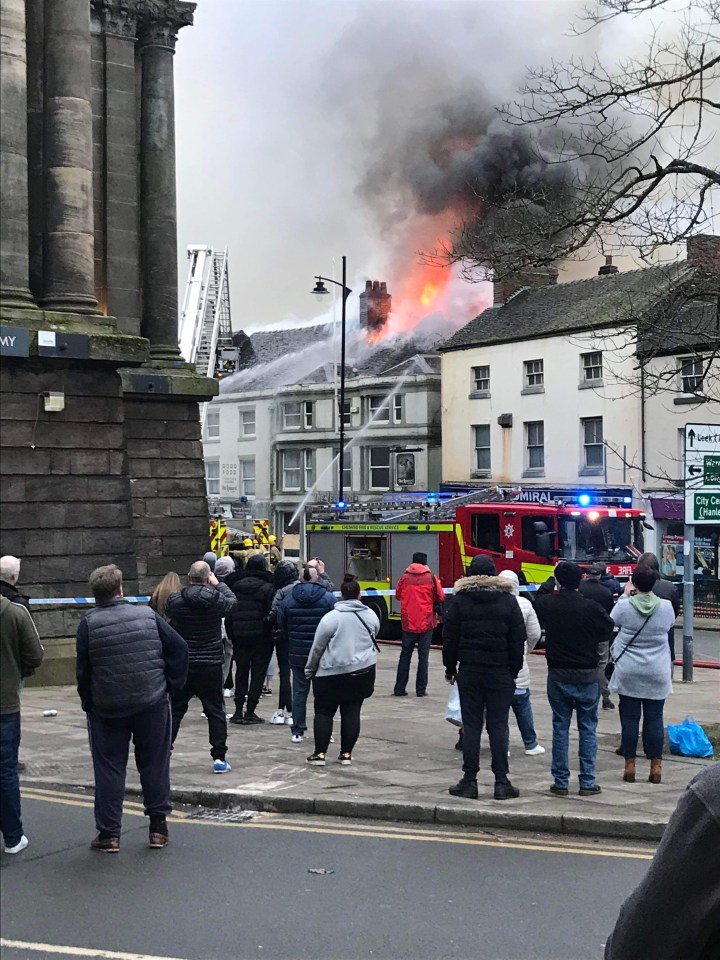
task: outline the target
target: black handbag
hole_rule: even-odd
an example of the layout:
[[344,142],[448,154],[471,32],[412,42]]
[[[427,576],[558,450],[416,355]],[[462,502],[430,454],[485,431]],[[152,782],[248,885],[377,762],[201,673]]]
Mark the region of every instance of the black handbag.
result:
[[615,665],[622,657],[627,650],[642,631],[652,616],[652,612],[645,620],[641,626],[631,638],[616,658],[611,657],[605,667],[604,672],[606,679],[609,681],[613,675],[615,669]]
[[435,576],[431,574],[432,578],[434,595],[433,611],[438,620],[442,622],[444,614],[444,596],[441,596],[438,589]]

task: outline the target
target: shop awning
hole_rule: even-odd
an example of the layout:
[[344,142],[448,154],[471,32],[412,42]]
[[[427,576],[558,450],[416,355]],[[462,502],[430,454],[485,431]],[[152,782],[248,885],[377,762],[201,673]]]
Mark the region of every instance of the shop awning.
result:
[[679,498],[662,498],[652,497],[650,500],[652,514],[655,519],[678,520],[682,521],[684,518],[684,500]]

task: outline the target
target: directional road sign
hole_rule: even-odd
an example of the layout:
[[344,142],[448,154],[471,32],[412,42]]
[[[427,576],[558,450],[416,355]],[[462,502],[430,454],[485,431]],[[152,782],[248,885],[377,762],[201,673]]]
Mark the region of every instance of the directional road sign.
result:
[[685,451],[684,466],[685,488],[685,524],[720,524],[720,424],[687,424],[685,428]]

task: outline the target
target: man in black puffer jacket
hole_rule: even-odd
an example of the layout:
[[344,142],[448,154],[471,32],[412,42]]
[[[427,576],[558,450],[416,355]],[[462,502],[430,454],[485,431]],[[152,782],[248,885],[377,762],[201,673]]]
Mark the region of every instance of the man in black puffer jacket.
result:
[[81,622],[77,630],[77,689],[87,718],[95,777],[95,817],[98,835],[90,846],[99,852],[115,853],[119,851],[122,813],[130,738],[134,743],[135,760],[140,776],[146,813],[150,818],[150,848],[162,848],[168,840],[166,816],[171,811],[169,769],[171,746],[171,723],[168,695],[184,685],[188,667],[188,646],[172,627],[148,607],[132,604],[123,599],[121,570],[115,565],[106,565],[93,571],[88,579],[97,604]]
[[275,590],[273,574],[267,570],[265,558],[262,554],[254,554],[247,559],[246,567],[239,574],[233,585],[233,590],[237,601],[230,615],[225,622],[226,632],[233,645],[233,653],[236,666],[235,697],[235,712],[231,719],[234,724],[257,724],[266,722],[256,712],[267,670],[272,654],[272,629],[269,617]]
[[491,557],[475,556],[467,570],[468,576],[457,581],[452,601],[447,608],[443,630],[443,658],[448,682],[453,683],[457,678],[463,722],[463,778],[449,790],[451,795],[477,799],[480,740],[485,714],[492,757],[492,768],[495,778],[494,798],[500,800],[516,798],[520,794],[508,780],[508,716],[515,690],[515,680],[523,665],[526,634],[523,614],[514,596],[511,581],[498,578]]
[[300,582],[296,583],[280,604],[277,613],[278,628],[287,636],[289,644],[289,660],[292,673],[292,730],[291,739],[293,743],[301,742],[307,729],[306,716],[306,707],[311,681],[305,674],[305,668],[319,622],[335,605],[335,597],[319,580],[320,575],[318,569],[308,564],[303,571]]
[[204,560],[192,564],[188,575],[189,585],[179,592],[171,594],[166,605],[166,611],[172,625],[187,642],[189,650],[189,667],[187,681],[182,688],[174,693],[172,700],[172,739],[174,743],[191,699],[196,696],[200,699],[208,724],[214,773],[225,773],[231,769],[226,759],[227,747],[227,723],[223,694],[224,674],[224,647],[221,630],[223,620],[235,606],[235,598],[231,590],[223,583],[219,583]]

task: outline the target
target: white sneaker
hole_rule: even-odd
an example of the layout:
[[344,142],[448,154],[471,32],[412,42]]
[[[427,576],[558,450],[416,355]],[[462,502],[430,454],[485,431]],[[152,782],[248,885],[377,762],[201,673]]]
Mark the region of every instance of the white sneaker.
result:
[[335,743],[335,738],[331,734],[329,742],[333,744]]
[[11,847],[5,846],[5,853],[13,855],[19,853],[24,850],[28,846],[29,842],[27,837],[23,835],[20,840],[15,846]]
[[538,744],[531,749],[526,749],[525,754],[529,756],[536,756],[540,755],[545,754],[546,751],[544,747]]
[[232,689],[225,688],[223,692],[223,694],[224,698],[228,699],[233,697],[234,695],[234,690]]
[[275,711],[271,717],[269,723],[276,725],[283,725],[287,722],[284,713],[281,711]]
[[292,726],[293,724],[293,719],[291,715],[286,715],[284,719],[284,724]]
[[304,739],[304,735],[300,734],[292,734],[291,738],[291,742],[294,743],[301,743]]

